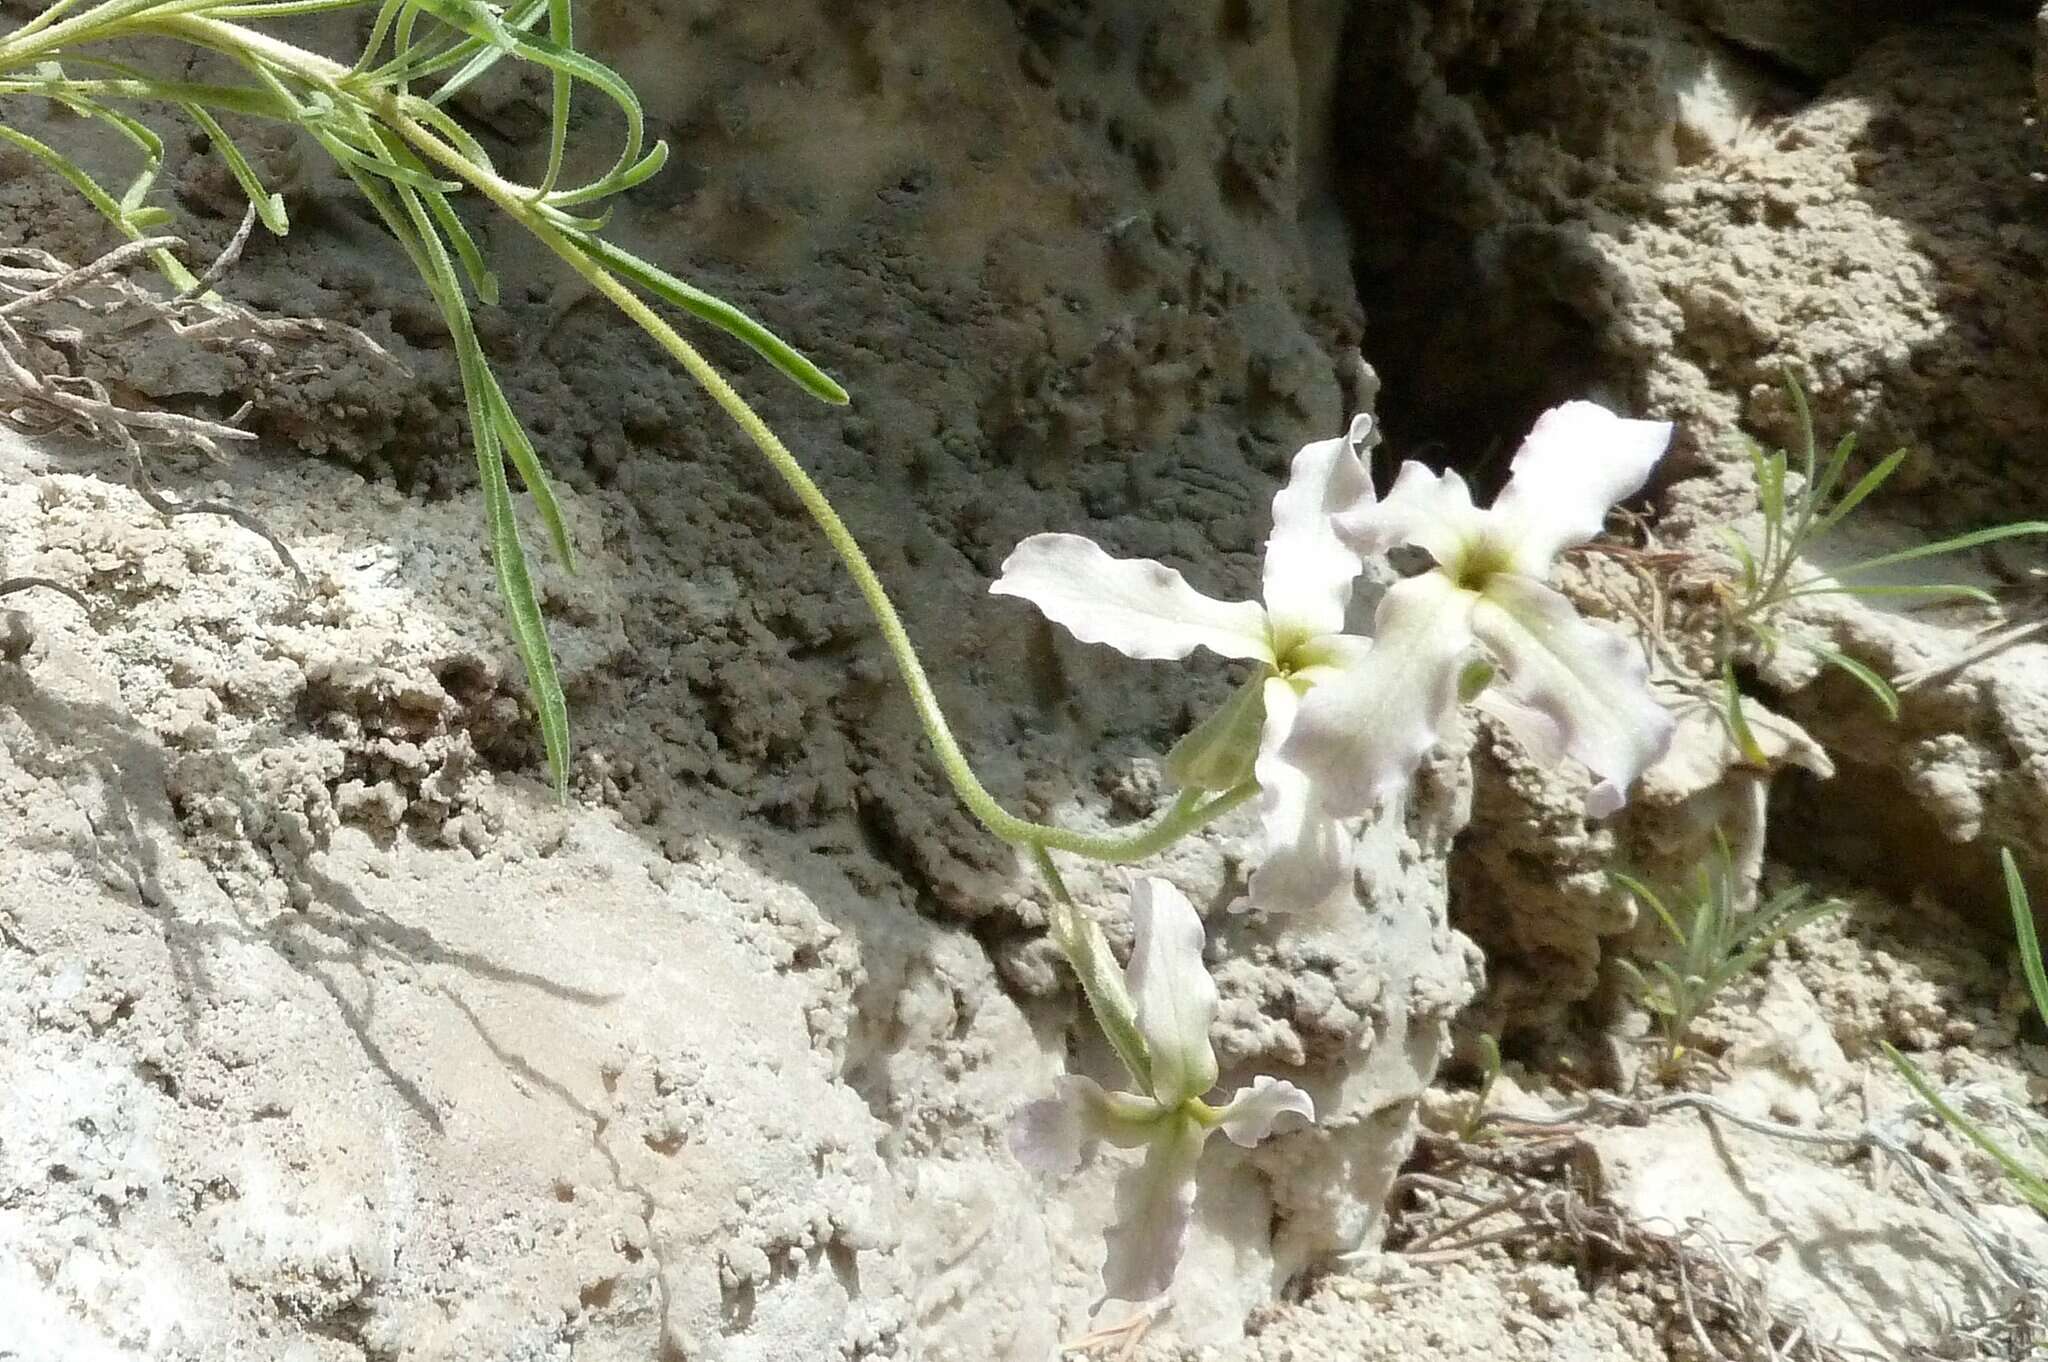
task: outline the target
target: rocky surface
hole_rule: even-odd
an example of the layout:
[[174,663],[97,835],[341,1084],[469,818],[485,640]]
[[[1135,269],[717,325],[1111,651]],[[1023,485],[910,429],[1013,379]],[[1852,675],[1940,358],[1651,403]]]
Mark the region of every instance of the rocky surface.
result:
[[[1063,1067],[1111,1073],[1046,949],[1030,877],[954,807],[847,580],[777,483],[655,352],[499,228],[506,300],[479,315],[487,348],[560,479],[580,562],[541,575],[578,733],[569,804],[551,801],[484,555],[452,361],[404,261],[309,150],[252,142],[293,209],[290,239],[255,242],[232,286],[249,304],[363,326],[405,372],[323,340],[277,364],[93,331],[79,356],[139,399],[220,416],[248,397],[262,442],[219,467],[166,459],[161,481],[256,513],[305,565],[305,591],[241,528],[149,511],[109,452],[0,434],[0,573],[55,577],[91,604],[33,591],[0,602],[0,1302],[0,1348],[28,1358],[1045,1357],[1089,1326],[1114,1163],[1040,1187],[1004,1151],[1005,1118]],[[612,234],[764,318],[855,392],[846,411],[811,405],[723,341],[710,342],[826,486],[877,561],[986,780],[1020,812],[1106,826],[1161,803],[1160,754],[1231,685],[1223,665],[1143,666],[1070,641],[984,587],[1017,538],[1056,528],[1169,562],[1217,595],[1251,595],[1267,502],[1291,451],[1379,392],[1389,455],[1456,463],[1484,487],[1536,410],[1581,395],[1679,421],[1657,542],[1712,567],[1721,524],[1753,509],[1736,440],[1789,436],[1780,371],[1806,384],[1824,432],[1920,450],[1865,532],[1881,544],[2038,513],[2047,268],[2028,16],[1997,6],[1885,11],[1779,0],[1402,3],[617,4],[592,2],[583,35],[636,83],[675,160],[619,210]],[[1157,865],[1209,908],[1225,1076],[1274,1071],[1310,1087],[1325,1121],[1254,1151],[1212,1150],[1180,1291],[1143,1343],[1153,1358],[1693,1356],[1669,1273],[1552,1237],[1414,1259],[1372,1254],[1423,1096],[1482,969],[1491,985],[1464,1025],[1506,1035],[1521,1087],[1638,1074],[1608,957],[1655,942],[1604,872],[1613,860],[1676,877],[1731,827],[1749,875],[1774,862],[1860,896],[1849,924],[1816,928],[1704,1020],[1702,1086],[1779,1120],[1850,1125],[1904,1101],[1877,1040],[1918,1052],[1943,1081],[2042,1086],[2048,1066],[1997,945],[1971,943],[1951,909],[1987,902],[1995,843],[2044,859],[2039,639],[1912,687],[1898,725],[1792,651],[1748,681],[1783,718],[1767,779],[1700,726],[1613,827],[1587,826],[1578,789],[1479,725],[1431,764],[1409,818],[1368,830],[1360,912],[1310,924],[1233,916],[1250,825],[1232,820]],[[1823,608],[1803,628],[1892,673],[1954,660],[1993,619]],[[0,157],[5,230],[75,260],[109,244],[64,185]],[[513,174],[538,168],[539,86],[503,72],[460,101]],[[239,210],[219,161],[175,139],[163,184],[198,247],[222,242]],[[1901,1189],[1772,1151],[1790,1199],[1831,1186],[1871,1216],[1921,1224]],[[1620,558],[1591,554],[1568,573],[1583,606],[1625,625],[1642,598]],[[1634,1168],[1697,1163],[1698,1122],[1606,1133]],[[2033,557],[2017,549],[1963,562],[2025,619]],[[1946,1272],[1916,1321],[1976,1301],[1948,1229],[1932,1228]],[[1996,1200],[1989,1166],[1929,1134],[1939,1165]],[[1075,890],[1118,922],[1119,875],[1076,873]],[[1407,1186],[1392,1210],[1403,1247],[1432,1224]],[[1693,1201],[1617,1196],[1646,1217],[1719,1200],[1714,1183]],[[1799,1260],[1824,1285],[1843,1265],[1817,1247]]]
[[[158,476],[178,494],[199,476],[286,542],[310,578],[302,594],[257,537],[219,520],[161,520],[126,486],[119,455],[5,437],[4,570],[63,580],[94,608],[41,592],[13,599],[5,685],[5,1135],[0,1258],[32,1356],[387,1357],[1042,1357],[1094,1307],[1114,1157],[1055,1187],[1033,1185],[1005,1149],[1007,1116],[1067,1065],[1109,1072],[1039,934],[1040,890],[951,800],[838,563],[709,406],[613,320],[498,232],[507,303],[481,314],[486,343],[562,481],[579,568],[541,576],[578,732],[569,805],[551,802],[481,543],[452,367],[414,282],[328,172],[305,156],[285,184],[295,231],[252,248],[235,281],[246,302],[363,326],[407,372],[319,343],[274,367],[88,326],[81,353],[147,399],[208,412],[250,394],[265,444],[214,470],[172,459]],[[745,6],[592,6],[586,35],[633,79],[677,163],[617,217],[614,237],[737,299],[817,357],[858,395],[845,413],[808,404],[714,341],[836,499],[893,587],[984,778],[1020,809],[1094,825],[1132,820],[1162,802],[1159,757],[1187,721],[1230,690],[1224,667],[1146,668],[1067,641],[984,591],[998,561],[1028,532],[1068,529],[1182,566],[1208,590],[1249,594],[1271,494],[1293,449],[1369,398],[1326,148],[1336,8],[1198,34],[1164,5],[1105,19],[904,5],[853,22]],[[1315,1093],[1318,1128],[1247,1153],[1213,1151],[1170,1338],[1228,1340],[1288,1282],[1371,1239],[1453,1015],[1472,993],[1479,963],[1444,924],[1442,856],[1463,816],[1461,767],[1450,757],[1408,821],[1372,831],[1361,912],[1287,930],[1220,911],[1241,887],[1247,818],[1183,848],[1161,868],[1214,908],[1226,1074],[1285,1073]],[[15,166],[0,203],[46,249],[85,259],[100,239],[58,187]],[[531,161],[539,89],[508,78],[464,97],[510,167]],[[202,244],[231,225],[219,167],[188,151],[166,173]],[[1072,878],[1123,937],[1120,874]]]

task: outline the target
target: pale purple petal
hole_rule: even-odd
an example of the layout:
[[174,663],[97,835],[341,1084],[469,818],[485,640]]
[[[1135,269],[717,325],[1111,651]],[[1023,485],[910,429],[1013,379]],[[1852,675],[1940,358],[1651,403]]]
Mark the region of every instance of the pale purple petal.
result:
[[1168,881],[1145,876],[1132,882],[1131,899],[1134,941],[1125,981],[1149,1055],[1151,1096],[1166,1108],[1177,1108],[1188,1098],[1200,1096],[1215,1084],[1218,1068],[1208,1034],[1218,1007],[1218,992],[1201,958],[1206,935],[1200,918],[1184,895]]
[[1166,1292],[1184,1251],[1196,1195],[1196,1168],[1208,1132],[1188,1115],[1176,1114],[1160,1123],[1142,1164],[1123,1173],[1117,1185],[1115,1223],[1108,1232],[1104,1282],[1107,1297],[1132,1302],[1147,1301]]
[[1335,516],[1332,522],[1336,535],[1361,557],[1373,557],[1398,546],[1411,545],[1423,548],[1440,564],[1451,563],[1484,532],[1485,514],[1474,507],[1467,485],[1455,470],[1439,474],[1418,462],[1404,462],[1388,495],[1383,500]]
[[1403,789],[1454,713],[1459,699],[1459,675],[1473,643],[1471,613],[1476,597],[1433,570],[1395,584],[1381,600],[1372,650],[1340,678],[1311,688],[1277,757],[1309,778],[1325,813],[1335,817],[1361,817],[1382,799]]
[[1292,462],[1288,484],[1273,498],[1273,523],[1264,556],[1263,595],[1275,634],[1299,639],[1341,631],[1353,582],[1363,567],[1359,554],[1339,540],[1332,526],[1332,516],[1371,506],[1375,494],[1359,451],[1373,430],[1370,416],[1360,414],[1343,437],[1303,445]]
[[1135,659],[1178,660],[1203,646],[1225,657],[1271,662],[1272,654],[1264,609],[1255,602],[1221,602],[1192,589],[1179,572],[1151,560],[1115,559],[1086,537],[1068,534],[1036,534],[1022,541],[1007,558],[990,593],[1025,598],[1083,642],[1106,644]]
[[1250,878],[1250,905],[1271,912],[1311,911],[1328,901],[1349,884],[1352,840],[1348,827],[1324,813],[1308,775],[1283,759],[1280,752],[1301,702],[1290,682],[1272,677],[1264,683],[1266,723],[1255,768],[1259,784],[1258,811],[1264,838],[1263,859]]
[[1544,584],[1518,574],[1501,573],[1491,579],[1472,617],[1472,630],[1500,664],[1503,699],[1543,715],[1556,727],[1562,751],[1590,769],[1598,782],[1588,801],[1588,814],[1597,818],[1618,809],[1636,778],[1667,749],[1675,724],[1648,686],[1648,667],[1640,649],[1618,635],[1581,619],[1565,597]]
[[1061,1176],[1075,1168],[1088,1150],[1101,1141],[1128,1149],[1149,1143],[1164,1112],[1153,1100],[1124,1092],[1107,1090],[1085,1075],[1068,1074],[1055,1078],[1053,1096],[1027,1103],[1012,1117],[1008,1137],[1011,1150],[1020,1163],[1035,1172]]
[[1593,402],[1576,400],[1548,410],[1537,421],[1512,461],[1512,476],[1492,507],[1513,544],[1520,570],[1541,578],[1560,549],[1589,540],[1601,532],[1608,509],[1640,489],[1668,446],[1674,428],[1671,423],[1622,418]]
[[1542,711],[1520,702],[1502,685],[1490,685],[1474,701],[1477,708],[1499,720],[1520,744],[1528,758],[1540,766],[1555,766],[1567,757],[1564,734],[1555,720]]
[[1025,1104],[1012,1118],[1009,1133],[1009,1146],[1020,1163],[1034,1172],[1057,1176],[1072,1171],[1080,1162],[1084,1148],[1100,1138],[1100,1113],[1108,1095],[1093,1080],[1081,1075],[1063,1075],[1055,1080],[1054,1095]]
[[1309,1094],[1290,1082],[1261,1074],[1247,1087],[1236,1092],[1223,1110],[1219,1127],[1227,1137],[1240,1146],[1250,1147],[1266,1139],[1282,1116],[1292,1113],[1304,1117],[1311,1125],[1315,1120],[1314,1104]]

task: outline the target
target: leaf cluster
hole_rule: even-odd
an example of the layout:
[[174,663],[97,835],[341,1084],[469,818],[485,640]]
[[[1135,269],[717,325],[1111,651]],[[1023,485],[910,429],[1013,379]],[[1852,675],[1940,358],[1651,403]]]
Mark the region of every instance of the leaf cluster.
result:
[[[1739,743],[1744,738],[1739,696],[1733,694],[1733,649],[1749,645],[1769,655],[1785,642],[1776,618],[1794,601],[1822,595],[1846,595],[1864,599],[1901,599],[1918,602],[1964,599],[1992,603],[1993,598],[1980,587],[1952,582],[1902,584],[1872,580],[1872,575],[1905,563],[1951,555],[2011,537],[2048,533],[2048,521],[2020,521],[1964,533],[1902,550],[1868,557],[1823,573],[1803,568],[1813,543],[1837,527],[1894,476],[1909,456],[1906,449],[1895,450],[1844,487],[1858,437],[1848,432],[1823,456],[1818,445],[1810,406],[1799,384],[1788,374],[1784,383],[1798,421],[1798,455],[1747,442],[1763,523],[1759,544],[1728,527],[1722,531],[1736,557],[1736,572],[1724,599],[1730,648],[1722,660],[1730,721]],[[1900,710],[1893,684],[1862,662],[1809,639],[1798,645],[1864,686],[1894,719]]]
[[[541,457],[483,353],[472,318],[472,302],[495,304],[499,285],[483,250],[455,208],[456,196],[474,192],[525,228],[681,359],[686,344],[648,311],[635,293],[669,304],[740,339],[813,396],[839,404],[847,395],[829,376],[742,311],[604,239],[605,203],[655,175],[667,158],[665,143],[647,141],[640,102],[624,78],[576,49],[571,0],[517,0],[502,7],[471,0],[230,0],[59,0],[0,39],[0,97],[41,97],[117,131],[140,155],[140,169],[116,192],[59,149],[0,120],[0,140],[28,153],[70,183],[122,233],[139,241],[170,218],[149,199],[164,162],[162,137],[124,107],[139,101],[173,103],[209,139],[270,232],[288,232],[287,209],[222,122],[224,115],[287,125],[309,136],[343,171],[403,248],[431,294],[453,339],[482,490],[490,554],[535,700],[552,776],[565,789],[569,746],[567,710],[518,521],[511,478],[516,472],[561,563],[571,565],[570,541]],[[541,179],[530,185],[506,179],[483,146],[443,107],[461,89],[504,60],[545,70],[551,90],[548,153]],[[610,167],[584,182],[565,182],[571,102],[579,87],[596,93],[613,109],[623,130]],[[374,11],[369,37],[355,63],[347,66],[280,40],[263,27],[287,18],[349,10]],[[168,39],[224,57],[239,78],[214,82],[175,79],[109,54],[142,38]],[[198,290],[201,282],[165,250],[154,261],[175,289]]]
[[1610,872],[1618,883],[1650,908],[1665,930],[1670,948],[1669,956],[1652,961],[1648,972],[1626,959],[1616,961],[1636,998],[1655,1015],[1664,1045],[1659,1069],[1667,1079],[1681,1071],[1688,1056],[1688,1042],[1696,1020],[1728,984],[1749,972],[1780,942],[1810,924],[1847,906],[1841,899],[1814,900],[1805,886],[1793,886],[1746,911],[1737,902],[1737,879],[1726,840],[1718,838],[1715,855],[1700,867],[1688,891],[1689,903],[1661,895],[1640,879],[1622,872]]

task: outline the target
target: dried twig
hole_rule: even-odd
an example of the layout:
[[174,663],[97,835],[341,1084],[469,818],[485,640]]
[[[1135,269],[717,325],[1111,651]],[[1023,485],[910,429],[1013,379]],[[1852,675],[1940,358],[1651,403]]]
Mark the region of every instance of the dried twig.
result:
[[[1499,1129],[1549,1133],[1588,1124],[1601,1117],[1640,1124],[1668,1111],[1696,1110],[1755,1133],[1794,1143],[1879,1154],[1916,1184],[1936,1207],[1956,1222],[1985,1266],[2009,1288],[2048,1300],[2048,1269],[2005,1231],[1979,1216],[1970,1205],[1967,1193],[1939,1173],[1906,1144],[1906,1130],[1914,1124],[1936,1115],[1930,1105],[1916,1101],[1853,1129],[1815,1130],[1752,1117],[1702,1093],[1674,1093],[1650,1099],[1625,1098],[1596,1092],[1576,1108],[1531,1116],[1506,1113],[1492,1118]],[[1987,1104],[1984,1095],[1964,1087],[1944,1096],[1960,1107],[1979,1110]]]
[[[1929,1358],[1989,1358],[2041,1356],[2028,1350],[2048,1343],[2048,1268],[2007,1230],[1977,1213],[1966,1191],[1919,1156],[1907,1143],[1910,1128],[1937,1115],[1929,1103],[1916,1101],[1850,1129],[1814,1130],[1753,1117],[1701,1093],[1672,1093],[1645,1100],[1592,1092],[1578,1106],[1549,1112],[1489,1114],[1494,1131],[1558,1139],[1594,1124],[1644,1124],[1670,1111],[1693,1110],[1757,1134],[1806,1146],[1882,1156],[1882,1167],[1902,1172],[1963,1234],[2005,1299],[1983,1315],[1951,1323],[1944,1339],[1919,1347],[1914,1355]],[[1496,1199],[1488,1213],[1518,1210],[1526,1225],[1434,1252],[1439,1255],[1525,1236],[1556,1205],[1518,1193]],[[1942,1095],[1958,1108],[1997,1115],[2011,1105],[2002,1098],[1965,1085]],[[1740,1307],[1749,1339],[1761,1338],[1757,1322],[1768,1315],[1767,1301],[1752,1295],[1722,1304]],[[1808,1333],[1805,1352],[1794,1352],[1782,1340],[1774,1351],[1747,1353],[1761,1362],[1824,1355]],[[1603,1239],[1627,1244],[1627,1235],[1609,1233]],[[1588,1222],[1559,1222],[1585,1233]],[[1485,1217],[1468,1215],[1459,1223],[1467,1225]],[[1681,1294],[1693,1290],[1688,1280],[1681,1280]],[[1722,1281],[1734,1279],[1722,1269]]]
[[[201,514],[223,517],[262,538],[294,575],[301,592],[309,588],[308,578],[283,541],[250,513],[217,500],[172,500],[157,487],[147,468],[146,449],[191,448],[222,459],[224,443],[256,438],[240,426],[252,408],[246,403],[225,421],[134,407],[116,399],[98,379],[77,371],[83,335],[74,328],[32,327],[28,318],[59,303],[91,316],[117,318],[108,335],[160,323],[178,337],[210,348],[240,351],[267,362],[277,361],[277,345],[331,334],[396,366],[397,360],[359,329],[316,319],[265,317],[221,298],[211,290],[239,259],[256,220],[252,207],[227,246],[189,288],[172,298],[162,298],[124,273],[159,252],[183,247],[179,237],[155,237],[123,244],[84,266],[71,266],[47,252],[22,246],[0,248],[0,295],[11,295],[0,307],[0,415],[35,433],[64,432],[120,447],[131,458],[133,487],[146,503],[165,517]],[[38,361],[34,340],[63,355],[72,372],[52,372]]]
[[1798,1311],[1773,1306],[1761,1274],[1746,1270],[1712,1227],[1696,1221],[1673,1229],[1633,1220],[1612,1207],[1595,1204],[1574,1189],[1527,1185],[1496,1198],[1478,1214],[1460,1221],[1468,1225],[1483,1215],[1514,1214],[1516,1224],[1438,1247],[1403,1249],[1404,1256],[1423,1262],[1449,1261],[1490,1245],[1559,1239],[1601,1249],[1616,1259],[1667,1272],[1678,1285],[1678,1312],[1686,1329],[1706,1357],[1729,1359],[1724,1342],[1742,1362],[1848,1362],[1855,1352],[1817,1338]]
[[63,595],[89,613],[92,608],[89,601],[73,587],[50,578],[28,575],[0,579],[0,598],[31,589],[45,589]]

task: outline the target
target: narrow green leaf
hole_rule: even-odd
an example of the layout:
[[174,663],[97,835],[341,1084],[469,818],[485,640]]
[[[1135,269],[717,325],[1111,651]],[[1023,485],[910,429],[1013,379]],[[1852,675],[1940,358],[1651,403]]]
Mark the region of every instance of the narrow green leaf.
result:
[[612,272],[736,337],[759,353],[787,377],[821,400],[841,406],[849,400],[845,390],[803,355],[735,307],[685,282],[611,243],[592,236],[569,235],[570,242]]
[[446,194],[435,192],[421,195],[444,236],[452,246],[467,276],[480,299],[487,304],[497,304],[500,295],[497,277],[489,267],[480,249],[456,213]]
[[2042,950],[2037,934],[2028,894],[2010,849],[2001,848],[2001,863],[2010,907],[2015,923],[2023,969],[2031,995],[2044,1022],[2048,1024],[2048,969],[2044,969]]
[[1813,483],[1817,453],[1815,429],[1810,407],[1803,389],[1788,367],[1783,373],[1783,383],[1794,409],[1801,437],[1805,479],[1809,486]]
[[394,19],[405,4],[407,0],[383,0],[364,45],[361,55],[351,71],[351,78],[361,77],[372,68],[391,31]]
[[1811,643],[1801,645],[1825,662],[1861,683],[1880,703],[1891,720],[1896,721],[1900,714],[1900,702],[1896,689],[1884,678],[1865,664],[1830,647]]
[[1824,532],[1835,526],[1889,479],[1908,456],[1908,451],[1903,448],[1894,452],[1864,474],[1848,493],[1817,522],[1816,532]]
[[1746,945],[1729,958],[1723,976],[1731,979],[1747,972],[1765,957],[1777,944],[1820,919],[1831,915],[1847,907],[1843,901],[1830,899],[1793,911],[1781,911],[1754,931]]
[[453,193],[465,188],[460,182],[441,180],[431,175],[409,169],[388,159],[381,148],[367,150],[326,129],[308,128],[326,152],[346,169],[361,171],[418,193]]
[[1609,869],[1609,877],[1624,888],[1627,892],[1649,905],[1675,941],[1684,941],[1686,935],[1660,896],[1653,891],[1646,883],[1630,873]]
[[[571,99],[575,81],[567,71],[556,70],[551,73],[550,131],[549,153],[545,171],[534,198],[545,199],[556,188],[563,166],[566,149]],[[572,11],[568,0],[549,0],[548,9],[550,39],[563,50],[574,50]]]
[[1857,433],[1852,431],[1842,437],[1831,452],[1816,482],[1809,486],[1805,498],[1811,510],[1817,512],[1832,494],[1842,476],[1858,442]]
[[2048,534],[2048,521],[2022,521],[1978,530],[1931,543],[1864,560],[1835,572],[1838,577],[1925,558],[1960,552],[2007,539],[2029,535]]
[[1986,604],[1996,604],[1996,597],[1982,588],[1961,584],[1865,584],[1819,578],[1783,592],[1779,599],[1785,601],[1820,595],[1844,595],[1875,599],[1908,599],[1928,602],[1945,599],[1966,600]]
[[574,558],[564,519],[553,488],[528,434],[512,409],[494,373],[486,367],[479,376],[486,382],[485,395],[486,405],[501,444],[509,455],[540,515],[558,559],[564,567],[573,570]]
[[278,237],[288,235],[289,224],[284,201],[280,195],[267,190],[242,151],[212,114],[201,104],[181,100],[181,106],[189,117],[205,131],[229,168],[230,172],[253,206],[265,227]]
[[[43,162],[81,194],[97,210],[131,239],[141,239],[151,226],[159,225],[163,218],[152,214],[131,215],[85,171],[53,148],[31,136],[0,122],[0,140],[10,144]],[[151,259],[173,288],[182,292],[197,284],[197,278],[167,250],[152,252]]]
[[1761,456],[1761,474],[1759,484],[1759,500],[1766,524],[1773,538],[1781,533],[1784,523],[1784,491],[1787,469],[1786,456],[1781,452],[1768,452]]
[[1732,661],[1723,663],[1723,699],[1731,735],[1745,761],[1751,765],[1767,769],[1770,764],[1768,756],[1757,739],[1747,720],[1742,695],[1735,679]]
[[483,480],[492,556],[503,598],[534,697],[552,781],[558,797],[566,798],[571,746],[567,706],[559,680],[541,606],[530,574],[496,437],[488,432],[475,441],[479,472]]
[[424,279],[436,297],[454,341],[485,503],[491,555],[517,648],[525,666],[542,733],[551,777],[558,797],[566,798],[571,750],[568,712],[538,596],[530,572],[505,471],[500,423],[494,417],[490,395],[496,388],[463,297],[455,263],[435,228],[435,217],[421,194],[401,185],[395,189],[425,264]]
[[1948,1103],[1920,1069],[1887,1041],[1879,1041],[1881,1048],[1922,1101],[1952,1128],[1962,1134],[1997,1163],[2020,1196],[2043,1215],[2048,1215],[2048,1176],[2029,1168],[1980,1126]]
[[1717,528],[1736,556],[1739,568],[1742,593],[1745,597],[1752,595],[1761,582],[1756,558],[1745,537],[1731,526],[1723,525]]

